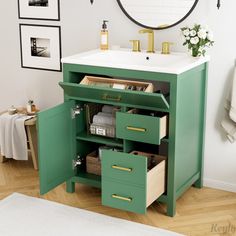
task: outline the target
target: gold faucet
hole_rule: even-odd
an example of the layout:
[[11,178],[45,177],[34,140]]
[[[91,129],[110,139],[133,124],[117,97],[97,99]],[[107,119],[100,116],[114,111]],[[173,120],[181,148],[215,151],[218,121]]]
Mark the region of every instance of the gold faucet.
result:
[[150,29],[143,29],[138,31],[140,32],[138,33],[148,33],[148,47],[147,52],[150,53],[155,53],[154,44],[154,31]]

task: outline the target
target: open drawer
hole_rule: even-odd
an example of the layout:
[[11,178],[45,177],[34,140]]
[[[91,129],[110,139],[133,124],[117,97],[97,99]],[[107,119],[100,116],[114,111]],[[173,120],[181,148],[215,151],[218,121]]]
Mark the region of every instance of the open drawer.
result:
[[169,105],[165,98],[163,94],[159,93],[150,93],[137,91],[121,90],[122,89],[107,88],[89,85],[80,84],[64,82],[60,82],[59,85],[63,88],[66,95],[73,99],[92,102],[108,104],[120,106],[126,106],[140,108],[149,108],[155,110],[169,110]]
[[[162,156],[147,154],[146,156],[123,153],[106,150],[102,151],[102,204],[108,206],[129,211],[143,214],[146,213],[146,208],[156,200],[161,195],[165,192],[165,180],[166,158]],[[148,158],[152,158],[152,165],[148,171]]]
[[165,137],[167,134],[167,115],[163,114],[162,114],[158,117],[154,116],[144,115],[129,113],[117,112],[116,115],[116,137],[118,138],[147,143],[160,145],[161,141],[161,139]]

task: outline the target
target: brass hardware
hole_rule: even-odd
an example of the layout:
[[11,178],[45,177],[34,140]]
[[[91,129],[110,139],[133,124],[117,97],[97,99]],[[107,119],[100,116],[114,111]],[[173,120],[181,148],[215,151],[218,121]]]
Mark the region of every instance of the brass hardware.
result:
[[78,105],[76,107],[71,109],[71,115],[72,119],[75,119],[76,116],[81,114],[81,113],[83,110],[83,108]]
[[132,200],[133,199],[129,197],[127,198],[128,197],[124,197],[114,194],[112,194],[112,198],[114,198],[125,201],[131,202]]
[[148,33],[148,46],[147,53],[155,53],[154,44],[154,31],[150,29],[143,29],[138,31],[140,32],[138,33]]
[[173,43],[169,42],[163,42],[162,45],[162,54],[170,54],[170,45],[173,45]]
[[126,129],[128,130],[142,132],[146,132],[146,129],[144,128],[140,128],[127,126]]
[[117,102],[121,101],[121,96],[113,97],[107,94],[106,94],[102,96],[102,99],[105,100],[116,101]]
[[128,168],[115,165],[113,165],[112,168],[115,169],[128,172],[132,172],[132,168]]
[[130,41],[132,44],[132,51],[135,52],[140,52],[141,51],[140,46],[140,40],[130,40]]

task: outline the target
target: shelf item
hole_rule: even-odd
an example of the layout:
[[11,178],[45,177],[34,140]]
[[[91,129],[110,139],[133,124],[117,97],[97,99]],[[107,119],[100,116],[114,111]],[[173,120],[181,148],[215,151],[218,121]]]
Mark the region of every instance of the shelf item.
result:
[[115,131],[116,133],[115,129],[116,130],[114,125],[109,125],[103,124],[105,125],[95,124],[91,124],[90,127],[90,133],[94,135],[104,136],[114,138],[115,136]]
[[124,80],[113,78],[96,77],[92,76],[85,76],[83,80],[79,83],[81,84],[91,86],[95,86],[109,88],[125,90],[140,91],[152,93],[153,91],[153,84],[151,83],[135,81],[128,80]]
[[101,106],[101,104],[97,104],[89,103],[90,104],[85,104],[86,114],[87,131],[91,134],[94,135],[104,136],[114,138],[116,129],[115,128],[115,121],[116,111],[121,110],[117,107],[113,106]]
[[101,162],[99,158],[98,153],[97,151],[93,151],[93,152],[87,155],[86,158],[86,169],[87,173],[98,175],[101,175]]
[[156,117],[144,115],[129,113],[118,112],[116,118],[116,137],[133,141],[137,141],[147,143],[160,145],[161,139],[167,135],[167,115],[163,115],[160,117]]
[[[102,153],[102,203],[104,205],[139,213],[145,213],[148,206],[156,200],[159,196],[165,192],[165,183],[166,161],[166,157],[150,154],[139,153],[139,155],[115,152],[108,150],[104,150]],[[152,156],[153,166],[148,172],[148,159]]]

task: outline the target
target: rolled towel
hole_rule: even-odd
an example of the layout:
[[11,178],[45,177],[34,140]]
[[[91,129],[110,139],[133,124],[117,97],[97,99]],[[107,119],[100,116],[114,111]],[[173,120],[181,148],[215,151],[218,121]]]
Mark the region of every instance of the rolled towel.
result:
[[103,115],[95,115],[93,118],[93,123],[96,124],[101,124],[114,125],[115,123],[115,116],[114,118],[111,114],[111,116]]

